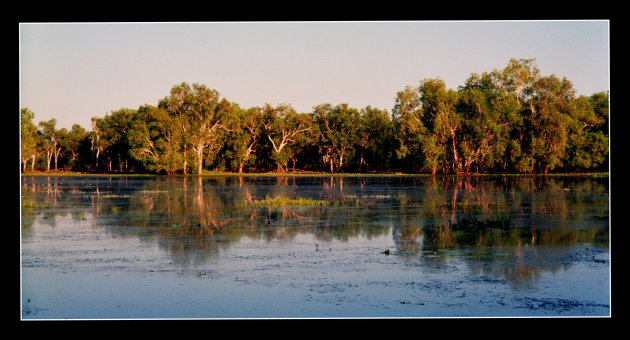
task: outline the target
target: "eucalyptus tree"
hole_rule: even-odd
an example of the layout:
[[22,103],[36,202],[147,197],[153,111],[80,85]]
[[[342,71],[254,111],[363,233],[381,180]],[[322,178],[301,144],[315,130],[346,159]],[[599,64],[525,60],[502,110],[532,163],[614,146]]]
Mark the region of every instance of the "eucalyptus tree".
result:
[[[419,90],[422,109],[422,115],[421,120],[431,136],[427,140],[423,149],[426,158],[426,162],[431,166],[434,173],[437,164],[440,164],[443,173],[452,172],[456,173],[461,171],[462,164],[457,147],[458,139],[458,135],[462,126],[462,119],[456,108],[458,100],[458,94],[455,90],[449,89],[447,91],[444,81],[437,79],[425,79],[420,83]],[[435,158],[435,156],[443,156],[439,158]]]
[[260,142],[260,138],[263,130],[262,111],[260,107],[253,107],[246,110],[240,109],[234,111],[230,125],[232,130],[227,141],[228,145],[228,150],[227,154],[232,158],[233,166],[237,168],[239,173],[242,173],[245,166],[255,160],[255,155],[257,146]]
[[588,124],[588,128],[592,129],[595,131],[601,131],[608,136],[609,130],[609,94],[606,92],[599,92],[591,95],[587,98],[591,104],[595,118],[591,120]]
[[[413,171],[425,170],[424,153],[431,148],[426,148],[428,132],[422,120],[422,112],[419,92],[417,87],[407,86],[401,91],[397,92],[395,99],[395,105],[392,112],[393,127],[397,137],[396,155],[406,169]],[[434,175],[437,170],[437,165],[429,165],[430,169]]]
[[295,171],[299,160],[304,168],[311,166],[317,169],[319,165],[317,159],[318,141],[316,137],[319,133],[318,126],[312,123],[311,115],[302,113],[299,116],[301,120],[305,121],[307,125],[311,127],[308,131],[296,135],[292,144],[287,150],[287,159],[292,162],[292,171]]
[[389,113],[385,110],[381,110],[368,106],[360,110],[360,114],[359,129],[355,144],[355,148],[358,156],[358,170],[361,171],[363,165],[368,172],[371,167],[373,169],[388,170],[392,167],[390,161],[393,157],[393,125]]
[[508,63],[508,64],[501,72],[502,85],[509,93],[514,95],[519,105],[527,101],[529,95],[531,95],[531,86],[538,80],[540,72],[536,63],[536,58],[526,59],[519,59],[511,58]]
[[146,170],[157,173],[164,171],[169,175],[174,174],[177,170],[182,168],[184,160],[184,156],[181,152],[182,136],[181,130],[176,119],[172,116],[164,109],[149,105],[142,105],[138,110],[127,136],[130,146],[130,156]]
[[489,169],[500,168],[503,164],[504,155],[509,142],[509,134],[510,116],[516,102],[511,100],[515,96],[509,96],[505,88],[501,87],[497,81],[497,74],[485,72],[481,75],[473,73],[458,90],[459,95],[458,109],[462,118],[462,131],[458,146],[461,152],[461,157],[463,161],[463,170],[469,174],[473,165],[479,172],[485,172]]
[[268,103],[262,109],[262,120],[263,132],[273,147],[273,152],[272,157],[277,167],[277,171],[281,172],[286,171],[286,167],[292,153],[289,149],[295,144],[298,137],[312,130],[312,123],[309,116],[305,114],[298,114],[289,104],[281,104],[274,107]]
[[319,127],[319,141],[322,151],[322,160],[330,164],[330,172],[333,174],[336,162],[338,170],[342,171],[344,166],[344,161],[349,159],[353,156],[354,149],[359,133],[361,118],[357,109],[349,107],[348,104],[340,104],[334,107],[328,103],[315,106],[312,113],[314,123]]
[[542,77],[537,80],[532,89],[532,95],[530,106],[532,111],[530,116],[531,132],[531,152],[538,172],[545,173],[563,165],[569,138],[569,127],[572,123],[571,112],[575,110],[575,90],[570,82],[565,77],[561,80],[554,75]]
[[206,165],[214,166],[217,169],[223,169],[227,160],[220,154],[225,145],[230,141],[231,137],[230,135],[235,127],[233,123],[236,119],[236,117],[241,110],[240,106],[236,103],[231,102],[224,98],[219,101],[217,109],[221,117],[221,121],[217,131],[208,138],[205,148],[205,161]]
[[62,141],[62,146],[65,153],[68,154],[69,152],[70,159],[68,160],[68,164],[71,168],[75,169],[81,167],[80,161],[81,147],[85,142],[89,134],[87,130],[78,124],[73,124],[70,130],[66,132]]
[[[107,161],[106,152],[110,146],[112,139],[108,138],[108,128],[107,124],[108,122],[105,117],[93,117],[91,121],[92,129],[90,135],[92,155],[92,164],[94,170],[101,170],[103,164],[102,160]],[[107,164],[112,165],[108,161]],[[109,169],[111,172],[111,165]]]
[[522,173],[532,173],[534,170],[535,158],[532,152],[531,114],[534,109],[532,100],[531,99],[534,92],[534,85],[540,77],[540,72],[537,66],[535,59],[519,59],[511,58],[507,66],[501,70],[493,72],[496,76],[499,85],[506,93],[505,99],[506,115],[505,117],[509,123],[507,128],[509,136],[509,140],[506,144],[506,150],[503,159],[503,170],[510,168]]
[[41,134],[42,138],[42,147],[46,154],[46,161],[47,171],[50,171],[51,163],[53,157],[55,160],[55,169],[57,169],[57,162],[59,153],[61,149],[59,141],[59,136],[58,132],[55,127],[57,122],[56,119],[53,118],[47,121],[43,121],[39,122],[39,130]]
[[230,104],[226,100],[220,101],[218,91],[207,88],[205,85],[195,84],[191,86],[185,82],[172,88],[169,96],[160,101],[159,106],[167,111],[175,121],[183,137],[182,149],[184,156],[183,171],[186,175],[189,159],[194,163],[198,175],[202,174],[204,159],[204,153],[207,148],[210,155],[214,155],[219,150],[223,132],[227,130],[225,123],[225,110],[230,108]]
[[[21,109],[20,162],[23,171],[30,160],[32,170],[40,153],[46,153],[46,168],[69,165],[74,169],[85,167],[94,170],[143,170],[172,174],[178,171],[202,173],[204,166],[222,170],[226,164],[241,173],[246,166],[287,171],[288,162],[315,169],[329,168],[329,172],[355,170],[364,171],[401,169],[415,172],[446,173],[506,171],[547,173],[559,169],[573,170],[603,169],[608,159],[609,97],[603,92],[578,97],[570,81],[553,76],[542,77],[534,59],[511,59],[505,68],[479,74],[474,73],[456,90],[448,89],[441,79],[424,79],[416,87],[408,86],[396,94],[392,115],[369,106],[360,110],[341,104],[334,106],[328,103],[315,106],[311,114],[299,114],[288,104],[269,105],[244,110],[204,85],[183,83],[173,86],[169,95],[158,102],[157,106],[145,105],[136,110],[122,109],[100,118],[94,116],[90,133],[75,123],[70,131],[55,128],[56,120],[33,124],[34,113],[26,108]],[[86,146],[91,154],[91,162],[86,161]]]
[[589,98],[581,94],[575,101],[575,106],[570,112],[572,119],[568,127],[568,144],[565,165],[572,170],[587,169],[593,169],[604,163],[608,154],[608,136],[603,128],[607,126],[607,113],[602,115],[602,111],[597,112],[601,107],[594,105],[591,98],[601,94],[595,94]]
[[97,134],[98,146],[98,154],[102,156],[106,162],[108,171],[112,171],[115,165],[119,171],[129,171],[129,161],[131,157],[129,153],[129,143],[127,138],[136,110],[132,109],[123,108],[112,112],[104,117],[96,119],[93,125],[93,131]]
[[[605,138],[605,144],[608,144],[610,143],[609,138],[609,94],[606,92],[601,92],[591,95],[589,98],[595,114],[600,124],[588,128],[595,134],[600,132]],[[602,164],[607,168],[609,153],[609,149],[608,145],[605,145],[605,159]],[[597,139],[603,140],[602,136]]]
[[90,144],[91,157],[90,168],[94,170],[99,170],[99,157],[105,146],[104,141],[101,137],[102,133],[101,131],[102,119],[98,117],[91,117],[91,127],[92,129],[89,135],[91,146]]
[[22,167],[22,171],[26,171],[28,161],[31,160],[31,170],[34,170],[35,163],[38,152],[37,147],[37,126],[33,123],[34,113],[27,108],[21,108],[20,125],[20,148]]
[[56,130],[56,134],[59,146],[55,155],[54,154],[55,162],[55,169],[57,169],[64,166],[64,163],[67,167],[66,155],[68,151],[66,147],[67,141],[69,137],[70,132],[65,128],[60,129]]

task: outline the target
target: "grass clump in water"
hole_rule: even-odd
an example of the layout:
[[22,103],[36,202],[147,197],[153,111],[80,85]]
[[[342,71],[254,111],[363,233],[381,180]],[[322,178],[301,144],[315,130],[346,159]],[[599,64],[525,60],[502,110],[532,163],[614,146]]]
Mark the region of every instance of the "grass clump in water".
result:
[[33,201],[27,200],[25,200],[21,202],[21,207],[23,211],[30,211],[42,209],[46,209],[50,207],[48,204],[42,203],[38,203]]
[[301,198],[293,199],[281,196],[273,198],[266,196],[265,200],[256,200],[252,202],[252,205],[257,206],[270,206],[274,207],[283,206],[326,206],[332,203],[324,200],[316,200],[309,198]]

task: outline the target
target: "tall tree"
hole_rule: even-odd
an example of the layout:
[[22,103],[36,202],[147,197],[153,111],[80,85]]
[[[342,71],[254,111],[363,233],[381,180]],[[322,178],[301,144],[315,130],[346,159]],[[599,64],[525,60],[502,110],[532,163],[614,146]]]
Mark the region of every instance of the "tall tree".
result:
[[234,166],[238,168],[238,172],[242,174],[244,166],[255,159],[256,145],[260,142],[260,138],[263,126],[262,123],[262,113],[260,107],[254,107],[246,110],[240,109],[236,111],[231,122],[231,132],[228,141],[230,152],[233,158]]
[[33,123],[34,113],[27,108],[21,108],[20,131],[21,142],[20,147],[22,167],[22,171],[26,171],[28,161],[31,160],[31,170],[34,170],[35,160],[38,152],[37,147],[37,126]]
[[51,162],[54,157],[55,161],[55,170],[57,167],[57,157],[61,149],[59,142],[59,136],[58,132],[55,127],[57,122],[53,117],[51,120],[39,122],[39,126],[40,132],[42,136],[42,147],[46,153],[46,157],[47,171],[50,171]]
[[507,128],[509,139],[503,159],[503,168],[505,169],[509,167],[521,173],[534,173],[535,157],[532,152],[533,148],[531,118],[534,111],[532,97],[534,90],[534,86],[540,77],[540,72],[537,66],[535,59],[518,59],[512,58],[503,70],[493,72],[496,76],[499,85],[507,93],[506,100],[504,100],[507,109],[505,118],[510,122]]
[[89,133],[81,126],[77,124],[73,124],[70,131],[67,131],[61,141],[63,149],[65,153],[69,153],[70,158],[68,164],[71,168],[75,169],[80,167],[79,161],[79,157],[81,145],[86,139]]
[[328,103],[324,103],[313,108],[313,117],[314,123],[318,125],[320,133],[319,138],[319,142],[322,149],[322,158],[324,162],[328,162],[330,166],[330,173],[334,172],[335,162],[339,171],[343,170],[344,162],[352,157],[359,133],[360,123],[360,115],[357,109],[349,107],[348,104],[340,104],[334,107]]
[[[403,91],[396,92],[395,105],[392,111],[393,128],[397,137],[397,142],[396,155],[398,160],[402,161],[405,168],[411,171],[418,171],[425,168],[423,145],[427,142],[424,137],[428,135],[428,131],[423,122],[419,91],[417,87],[406,86]],[[430,166],[430,170],[434,175],[437,170],[437,166]]]
[[91,145],[91,161],[90,168],[94,170],[98,170],[100,166],[99,162],[99,158],[101,153],[105,147],[105,140],[101,138],[102,134],[101,127],[103,123],[102,118],[96,117],[91,117],[91,126],[92,130],[89,134]]
[[106,129],[104,132],[109,142],[109,148],[107,149],[106,156],[108,159],[109,170],[112,171],[115,165],[118,171],[128,171],[130,158],[128,135],[137,111],[134,109],[123,108],[110,113],[112,114],[106,116]]
[[277,167],[277,171],[282,172],[286,171],[286,167],[291,154],[288,150],[296,141],[297,138],[302,134],[312,130],[310,118],[304,114],[298,114],[290,105],[282,104],[274,107],[267,103],[262,109],[263,113],[262,117],[264,133],[271,144],[273,148],[273,158]]
[[[593,102],[593,96],[598,97],[602,94],[596,94],[590,97],[582,96],[578,97],[569,111],[572,119],[569,122],[568,131],[568,141],[565,165],[572,170],[587,169],[593,169],[605,162],[608,154],[607,117],[607,104],[605,109],[602,107],[600,102]],[[602,112],[602,109],[606,110],[606,114]]]
[[505,68],[479,74],[474,73],[456,90],[448,89],[441,79],[424,79],[415,87],[408,86],[396,94],[392,115],[369,106],[360,110],[341,104],[334,106],[328,103],[316,106],[310,114],[297,113],[290,105],[266,106],[243,110],[238,105],[220,97],[218,92],[203,85],[182,83],[173,87],[168,96],[160,100],[157,106],[145,105],[136,110],[122,109],[92,120],[92,129],[89,133],[75,123],[71,131],[55,128],[56,120],[33,124],[34,113],[26,108],[21,109],[21,170],[26,170],[29,160],[33,170],[39,153],[47,154],[45,170],[66,166],[97,171],[145,171],[172,174],[178,171],[202,174],[203,168],[242,170],[247,166],[287,172],[288,162],[316,170],[345,171],[400,170],[414,172],[447,173],[509,171],[528,173],[564,170],[577,171],[606,169],[609,153],[609,102],[608,93],[602,92],[587,96],[578,96],[570,81],[552,75],[542,77],[534,59],[511,59]]
[[607,135],[609,127],[609,94],[606,92],[597,92],[588,97],[588,99],[591,104],[592,109],[595,116],[594,119],[590,119],[588,123],[588,127],[593,129],[597,131],[601,131]]
[[[128,171],[130,158],[129,149],[129,144],[127,137],[131,124],[133,116],[135,115],[136,110],[123,108],[112,112],[101,118],[94,117],[92,120],[92,131],[91,135],[92,147],[96,168],[105,164],[107,171],[113,171],[114,167],[119,171]],[[104,161],[99,164],[99,159]]]
[[358,155],[358,170],[362,171],[363,166],[367,172],[371,167],[375,170],[388,170],[391,166],[390,160],[394,157],[392,153],[393,147],[393,126],[388,112],[368,106],[360,110],[360,119],[357,125],[359,129],[355,147]]
[[560,79],[553,75],[552,76],[542,77],[534,84],[530,107],[532,108],[530,122],[531,126],[532,154],[535,161],[535,168],[540,172],[545,174],[554,169],[562,166],[568,142],[568,128],[571,123],[571,111],[576,108],[573,104],[575,92],[570,81],[565,78]]
[[[433,138],[429,138],[424,149],[425,153],[444,155],[447,157],[441,158],[441,167],[443,173],[452,172],[456,173],[461,171],[462,165],[457,146],[458,142],[458,134],[461,128],[462,120],[460,114],[457,112],[456,107],[458,100],[458,93],[453,90],[447,90],[444,81],[437,79],[426,79],[421,82],[419,88],[421,105],[422,105],[422,120],[424,125],[433,136]],[[434,168],[436,160],[430,160]]]
[[182,137],[181,129],[175,117],[169,115],[165,109],[148,105],[144,105],[139,108],[135,117],[132,125],[128,133],[128,138],[130,146],[130,153],[134,160],[140,164],[144,169],[152,172],[159,173],[163,171],[169,175],[174,174],[177,170],[182,168],[184,162],[184,158],[181,149],[183,135]]
[[505,89],[516,97],[518,104],[522,104],[531,93],[530,87],[537,81],[540,72],[537,66],[535,58],[529,59],[519,59],[511,58],[507,66],[503,70],[501,74],[501,79]]
[[478,171],[485,172],[489,167],[491,171],[503,159],[509,138],[509,128],[510,112],[512,108],[507,92],[496,83],[496,74],[486,72],[481,75],[473,74],[466,81],[465,85],[459,88],[459,98],[458,109],[462,117],[462,129],[459,143],[464,171],[469,174],[473,165]]
[[[202,174],[204,159],[204,153],[208,147],[210,154],[214,154],[220,148],[221,134],[227,129],[224,123],[225,109],[231,107],[227,101],[220,101],[218,92],[196,83],[191,86],[185,82],[172,88],[170,96],[163,99],[159,106],[163,108],[177,121],[183,136],[183,151],[185,156],[192,155],[191,159],[196,165],[196,171],[198,175]],[[183,172],[186,173],[188,159],[184,159]]]

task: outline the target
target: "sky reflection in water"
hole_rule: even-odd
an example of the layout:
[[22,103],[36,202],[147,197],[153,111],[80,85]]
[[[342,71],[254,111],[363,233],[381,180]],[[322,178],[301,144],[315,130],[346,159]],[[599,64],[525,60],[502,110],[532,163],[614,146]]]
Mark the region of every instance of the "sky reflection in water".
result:
[[[310,265],[319,261],[348,275],[355,271],[377,280],[390,271],[399,271],[402,279],[414,272],[447,274],[456,279],[465,271],[467,280],[481,280],[485,285],[500,284],[516,291],[539,287],[545,273],[559,273],[575,266],[608,266],[609,223],[608,178],[560,177],[230,177],[32,177],[22,177],[22,267],[33,268],[54,267],[65,260],[67,270],[78,267],[77,257],[49,256],[54,252],[61,253],[61,236],[77,225],[89,225],[91,234],[83,241],[94,245],[87,259],[97,257],[95,248],[117,248],[118,268],[158,271],[190,272],[209,277],[215,268],[228,264],[242,275],[240,283],[260,266],[285,273],[274,276],[273,282],[301,276],[303,284],[308,284],[305,276],[316,276],[319,267]],[[309,198],[331,202],[329,206],[261,207],[250,204],[266,197]],[[38,239],[39,246],[49,249],[47,254],[32,250],[30,245],[44,226],[58,230],[47,242]],[[121,240],[138,241],[143,250],[123,249]],[[597,302],[607,300],[608,290],[595,292]],[[547,306],[531,298],[526,305]],[[97,261],[91,267],[107,268]],[[586,282],[584,287],[572,288],[590,290]],[[554,308],[569,308],[557,303]],[[310,255],[299,260],[308,250]],[[563,284],[559,290],[570,289]]]

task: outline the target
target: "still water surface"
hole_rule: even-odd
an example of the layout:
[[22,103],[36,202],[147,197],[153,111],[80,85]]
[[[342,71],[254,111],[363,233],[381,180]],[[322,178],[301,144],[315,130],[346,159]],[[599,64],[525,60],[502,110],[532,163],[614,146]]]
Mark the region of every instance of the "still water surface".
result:
[[[275,318],[591,316],[610,316],[609,189],[608,177],[120,177],[67,177],[23,176],[22,181],[21,257],[22,319]],[[256,206],[251,203],[268,197],[310,198],[334,203],[327,206],[274,207]]]

